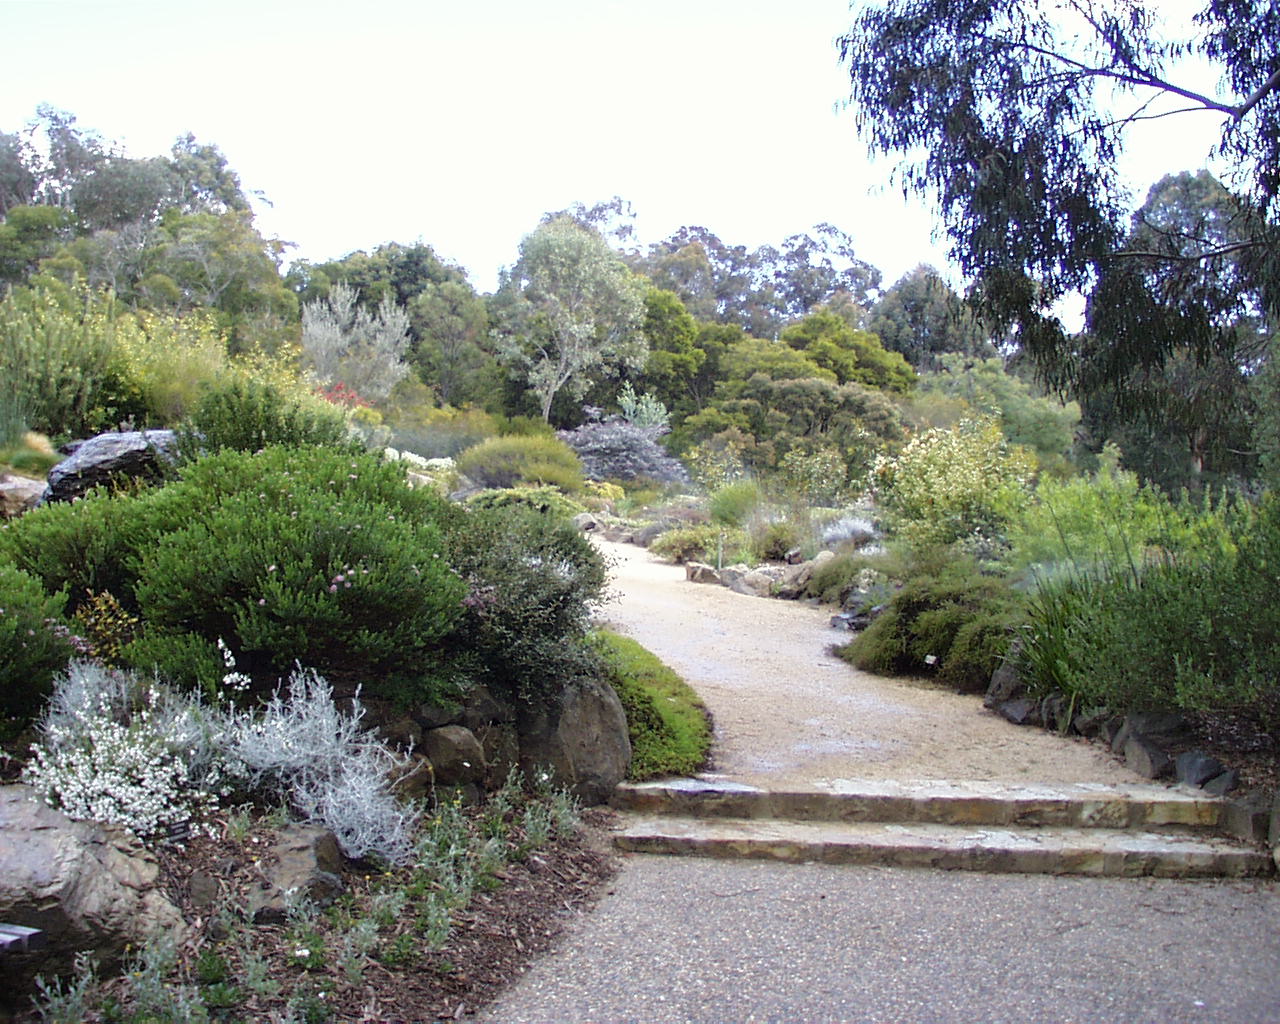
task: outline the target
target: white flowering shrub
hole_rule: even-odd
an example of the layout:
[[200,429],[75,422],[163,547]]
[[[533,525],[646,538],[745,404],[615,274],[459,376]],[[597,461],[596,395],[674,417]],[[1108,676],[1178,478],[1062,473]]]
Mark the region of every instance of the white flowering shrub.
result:
[[57,682],[40,726],[40,740],[35,744],[23,778],[49,803],[71,817],[124,825],[145,838],[182,833],[190,822],[201,818],[234,786],[237,771],[221,752],[222,718],[195,698],[178,695],[157,683],[143,684],[134,676],[89,662],[76,661]]
[[[419,812],[398,803],[390,787],[400,762],[386,746],[358,727],[364,712],[357,701],[351,715],[337,709],[328,683],[313,670],[295,669],[283,693],[278,691],[259,713],[211,708],[194,695],[183,695],[156,682],[142,683],[133,675],[88,662],[75,662],[56,685],[23,777],[46,802],[75,818],[122,824],[145,838],[175,837],[206,816],[233,790],[249,789],[284,798],[301,818],[332,830],[345,854],[353,858],[375,855],[397,865],[409,860]],[[242,677],[226,649],[226,686],[235,689]]]
[[344,853],[352,859],[375,855],[393,864],[405,864],[412,856],[412,839],[419,817],[417,810],[399,804],[389,786],[400,762],[386,746],[358,727],[364,713],[357,699],[350,715],[335,706],[329,684],[315,671],[299,667],[291,674],[284,692],[277,690],[260,714],[232,713],[223,739],[225,754],[247,771],[251,786],[280,794],[302,818],[333,831]]

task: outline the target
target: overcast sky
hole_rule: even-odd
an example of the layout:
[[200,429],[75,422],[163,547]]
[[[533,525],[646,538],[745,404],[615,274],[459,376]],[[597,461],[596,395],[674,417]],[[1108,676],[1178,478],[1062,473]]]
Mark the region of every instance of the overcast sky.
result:
[[[248,189],[261,190],[273,206],[257,210],[261,231],[296,244],[294,254],[317,262],[390,241],[428,243],[443,257],[464,265],[480,290],[491,290],[499,267],[513,263],[519,242],[548,210],[620,196],[634,204],[641,242],[658,241],[682,225],[704,225],[728,243],[758,246],[828,221],[851,235],[859,256],[882,269],[886,286],[921,261],[945,269],[944,249],[932,243],[929,210],[888,186],[889,165],[871,165],[854,132],[852,112],[837,109],[847,92],[834,41],[850,22],[847,0],[285,0],[194,2],[188,0],[0,0],[0,130],[15,131],[31,118],[38,103],[51,103],[137,157],[162,154],[186,131],[220,147]],[[1143,147],[1153,175],[1202,166],[1215,124],[1202,118],[1207,135],[1155,142]]]

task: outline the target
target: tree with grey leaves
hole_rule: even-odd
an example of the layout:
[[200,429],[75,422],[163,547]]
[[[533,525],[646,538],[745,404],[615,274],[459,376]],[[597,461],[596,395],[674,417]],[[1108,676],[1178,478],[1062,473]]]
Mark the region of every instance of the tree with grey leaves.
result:
[[384,296],[375,313],[358,304],[358,292],[344,284],[336,284],[327,296],[304,305],[302,316],[302,347],[305,360],[317,377],[327,384],[341,384],[370,401],[385,401],[393,388],[410,371],[404,359],[409,337],[409,317],[390,295]]

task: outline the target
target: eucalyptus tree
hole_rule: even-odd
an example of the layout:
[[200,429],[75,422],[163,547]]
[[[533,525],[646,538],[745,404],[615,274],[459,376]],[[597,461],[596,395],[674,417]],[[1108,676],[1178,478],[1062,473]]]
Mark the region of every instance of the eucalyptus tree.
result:
[[580,399],[599,378],[616,376],[623,370],[639,371],[645,363],[649,351],[641,328],[647,284],[630,269],[599,233],[569,216],[559,216],[544,222],[522,240],[516,265],[503,273],[493,305],[499,321],[496,336],[498,358],[536,395],[543,420],[549,420],[553,401],[561,391]]
[[[838,43],[841,62],[849,69],[856,127],[872,152],[898,158],[896,177],[904,190],[932,198],[951,244],[951,257],[971,283],[970,296],[996,328],[1015,327],[1019,341],[1051,384],[1078,384],[1079,362],[1071,334],[1052,310],[1057,300],[1074,291],[1093,296],[1090,315],[1110,353],[1111,382],[1121,403],[1130,403],[1129,368],[1157,366],[1181,350],[1201,359],[1224,354],[1233,362],[1237,335],[1232,318],[1161,317],[1158,324],[1130,322],[1120,331],[1102,314],[1124,300],[1124,292],[1098,289],[1099,280],[1129,259],[1160,260],[1170,269],[1160,301],[1174,311],[1216,271],[1220,251],[1212,242],[1171,253],[1126,246],[1132,205],[1117,161],[1136,125],[1155,118],[1214,116],[1222,121],[1216,156],[1228,169],[1226,184],[1238,202],[1242,237],[1230,243],[1237,269],[1273,316],[1280,299],[1280,248],[1275,243],[1280,184],[1280,9],[1272,0],[1209,0],[1183,35],[1166,35],[1158,6],[1138,0],[889,0],[861,5],[851,29]],[[1209,95],[1179,80],[1183,57],[1202,57],[1221,71],[1226,98]]]

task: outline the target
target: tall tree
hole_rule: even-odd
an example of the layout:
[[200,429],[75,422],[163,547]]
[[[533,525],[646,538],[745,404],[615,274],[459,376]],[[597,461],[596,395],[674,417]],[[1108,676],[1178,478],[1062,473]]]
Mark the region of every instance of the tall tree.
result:
[[487,309],[483,301],[465,281],[448,280],[438,283],[430,283],[413,299],[409,307],[410,333],[417,338],[412,360],[424,382],[432,386],[441,404],[457,406],[470,401],[483,401],[488,397],[483,391],[492,386],[493,357],[487,348],[489,322]]
[[[1060,297],[1075,290],[1090,292],[1109,263],[1127,258],[1123,246],[1130,204],[1116,163],[1131,127],[1147,119],[1206,111],[1224,117],[1217,155],[1231,168],[1230,186],[1257,226],[1238,252],[1269,308],[1280,302],[1280,260],[1272,226],[1280,199],[1280,7],[1269,0],[1209,0],[1195,19],[1198,35],[1164,38],[1157,6],[1135,0],[888,0],[863,6],[848,34],[840,40],[840,58],[850,71],[857,128],[873,152],[897,155],[903,189],[934,197],[950,240],[952,257],[973,284],[972,296],[999,327],[1016,325],[1020,341],[1052,382],[1070,384],[1076,367],[1071,336],[1050,310]],[[1230,333],[1197,333],[1195,324],[1179,320],[1177,333],[1153,329],[1102,339],[1119,353],[1116,365],[1157,364],[1182,345],[1192,344],[1200,358],[1233,342]],[[1210,97],[1177,82],[1177,58],[1190,54],[1206,58],[1220,68],[1231,98]],[[1200,251],[1173,261],[1212,261],[1213,253]]]
[[644,310],[645,285],[599,235],[572,218],[561,216],[542,224],[522,241],[516,265],[501,276],[496,304],[503,318],[497,341],[499,358],[524,379],[538,399],[542,418],[548,421],[555,396],[562,391],[580,398],[598,377],[616,375],[621,368],[641,369],[648,353],[640,325]]
[[901,353],[917,371],[938,370],[942,353],[957,352],[977,356],[991,356],[995,353],[986,333],[972,311],[932,267],[921,265],[906,274],[885,291],[871,311],[867,327],[878,335],[887,349]]

